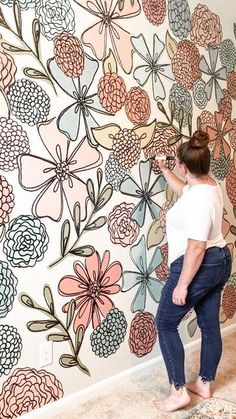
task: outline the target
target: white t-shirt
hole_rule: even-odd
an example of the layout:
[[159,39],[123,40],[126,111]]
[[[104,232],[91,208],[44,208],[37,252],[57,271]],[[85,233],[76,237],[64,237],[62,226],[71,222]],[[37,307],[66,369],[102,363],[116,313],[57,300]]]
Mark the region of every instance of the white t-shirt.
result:
[[174,205],[167,213],[166,218],[166,227],[168,246],[168,263],[169,265],[180,256],[184,254],[187,247],[188,239],[192,239],[202,241],[207,241],[207,248],[215,246],[223,248],[226,244],[221,231],[223,210],[223,202],[222,193],[219,183],[215,185],[199,184],[189,187],[189,185],[184,186],[182,195]]

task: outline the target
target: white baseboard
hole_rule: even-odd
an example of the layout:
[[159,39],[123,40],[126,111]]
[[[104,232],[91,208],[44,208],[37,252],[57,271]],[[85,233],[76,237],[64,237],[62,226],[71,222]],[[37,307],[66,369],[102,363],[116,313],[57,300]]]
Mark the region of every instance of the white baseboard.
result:
[[[65,397],[53,403],[47,405],[41,408],[23,415],[24,419],[35,419],[33,418],[42,419],[50,419],[55,415],[60,414],[66,404],[71,407],[74,403],[78,403],[78,399],[79,400],[83,401],[91,397],[95,394],[97,395],[99,391],[109,388],[112,384],[116,383],[122,379],[126,378],[131,375],[146,369],[163,361],[161,354],[159,356],[147,361],[112,376],[106,379],[100,381],[84,389],[80,390]],[[195,340],[184,345],[185,350],[188,352],[192,352],[195,348],[199,346],[200,342],[200,338]],[[236,330],[236,323],[225,327],[224,326],[221,330],[222,337],[226,336],[230,334]]]

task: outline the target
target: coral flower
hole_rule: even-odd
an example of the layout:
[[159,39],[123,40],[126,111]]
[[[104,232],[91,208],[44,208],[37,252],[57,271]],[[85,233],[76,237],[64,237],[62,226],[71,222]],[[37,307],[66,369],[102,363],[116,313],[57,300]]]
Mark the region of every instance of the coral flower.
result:
[[[77,313],[74,320],[74,332],[81,325],[87,328],[91,320],[94,329],[101,323],[101,316],[106,317],[114,305],[109,296],[111,294],[115,294],[120,291],[120,287],[117,283],[122,275],[122,265],[117,260],[109,265],[110,257],[110,253],[107,249],[104,253],[102,261],[97,251],[91,256],[86,258],[85,265],[78,261],[74,263],[74,269],[76,276],[68,275],[64,276],[61,280],[58,287],[59,293],[64,296],[68,296],[73,297],[76,303],[76,307]],[[63,311],[68,312],[69,303],[63,306]]]

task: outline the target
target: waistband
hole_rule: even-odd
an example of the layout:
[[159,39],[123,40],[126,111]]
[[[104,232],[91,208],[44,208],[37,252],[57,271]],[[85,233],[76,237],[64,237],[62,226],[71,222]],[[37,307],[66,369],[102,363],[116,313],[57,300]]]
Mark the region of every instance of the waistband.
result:
[[[219,259],[227,257],[231,257],[231,254],[229,249],[227,245],[223,246],[225,247],[221,247],[213,246],[206,249],[203,260],[209,257],[219,258]],[[183,262],[184,255],[181,255],[181,256],[171,263],[170,268],[173,266],[177,263]]]

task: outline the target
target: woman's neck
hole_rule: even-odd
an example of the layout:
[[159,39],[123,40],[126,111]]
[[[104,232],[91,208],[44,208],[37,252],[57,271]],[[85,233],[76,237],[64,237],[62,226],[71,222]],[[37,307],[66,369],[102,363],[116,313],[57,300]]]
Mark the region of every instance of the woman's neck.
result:
[[200,177],[195,176],[191,174],[187,174],[186,176],[186,180],[188,184],[190,187],[196,185],[200,184],[213,185],[213,186],[217,184],[216,183],[214,179],[208,174]]

